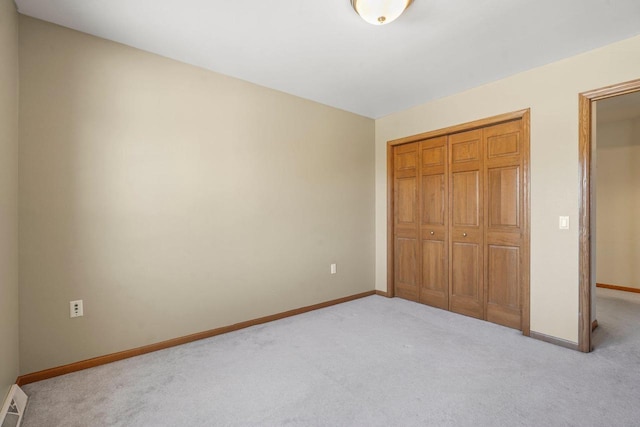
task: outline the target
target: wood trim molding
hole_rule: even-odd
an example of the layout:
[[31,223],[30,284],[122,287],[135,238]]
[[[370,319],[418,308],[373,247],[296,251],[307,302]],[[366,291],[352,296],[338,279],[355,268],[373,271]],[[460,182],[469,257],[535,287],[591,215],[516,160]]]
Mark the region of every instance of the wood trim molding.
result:
[[592,331],[594,331],[599,325],[597,319],[595,319],[594,321],[593,319],[592,326]]
[[609,86],[579,94],[579,142],[578,146],[579,154],[579,337],[578,347],[580,351],[587,352],[591,351],[591,258],[591,201],[592,129],[592,103],[598,100],[640,91],[640,79]]
[[535,339],[559,346],[573,350],[579,350],[579,346],[577,343],[559,338],[540,333],[539,332],[531,331],[530,333],[530,337]]
[[523,127],[524,166],[523,177],[524,181],[523,186],[523,204],[523,219],[525,231],[524,246],[524,258],[526,261],[522,266],[523,270],[522,292],[521,296],[522,300],[522,332],[524,336],[530,336],[530,278],[531,274],[530,269],[531,264],[530,253],[530,248],[531,222],[530,217],[531,203],[530,199],[531,191],[531,185],[530,166],[531,162],[530,151],[530,109],[520,111]]
[[581,94],[579,98],[579,120],[580,124],[579,135],[579,297],[579,329],[578,334],[579,338],[578,345],[580,352],[591,352],[591,273],[590,254],[591,250],[590,239],[590,213],[591,197],[590,184],[591,164],[591,132],[592,126],[591,119],[592,115],[591,102],[587,97]]
[[16,380],[16,384],[19,386],[98,366],[125,359],[160,350],[223,334],[281,319],[301,314],[315,310],[374,295],[376,291],[365,292],[292,310],[230,325],[177,338],[132,349],[97,357],[20,376]]
[[503,114],[470,122],[465,123],[431,131],[426,132],[419,134],[388,141],[388,146],[392,146],[401,145],[414,142],[455,133],[458,133],[511,121],[521,119],[530,112],[529,108],[517,111]]
[[595,101],[631,93],[636,92],[640,90],[640,79],[639,79],[629,81],[604,87],[602,88],[589,91],[581,93],[580,95],[585,97],[592,101]]
[[389,142],[387,145],[387,297],[395,297],[394,276],[394,226],[393,222],[394,216],[394,199],[393,195],[394,187],[394,168],[393,147]]
[[635,293],[640,293],[640,288],[636,288],[621,286],[608,284],[596,283],[596,287],[603,288],[615,290],[628,292]]
[[375,293],[377,295],[389,298],[391,298],[391,297],[388,292],[380,291],[381,290],[376,290]]

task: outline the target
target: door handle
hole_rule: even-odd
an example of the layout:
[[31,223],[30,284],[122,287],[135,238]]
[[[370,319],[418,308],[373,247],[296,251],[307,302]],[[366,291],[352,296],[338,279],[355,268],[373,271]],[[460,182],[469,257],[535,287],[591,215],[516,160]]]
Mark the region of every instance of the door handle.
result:
[[434,231],[432,231],[431,230],[430,235],[434,235]]
[[463,237],[467,237],[467,233],[465,231],[463,234]]

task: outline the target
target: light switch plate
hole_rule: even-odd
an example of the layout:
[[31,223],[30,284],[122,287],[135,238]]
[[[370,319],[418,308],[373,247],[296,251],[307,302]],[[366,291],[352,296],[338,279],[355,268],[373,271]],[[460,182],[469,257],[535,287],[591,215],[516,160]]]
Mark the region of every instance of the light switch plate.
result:
[[567,216],[560,216],[559,219],[559,229],[563,230],[567,230],[570,228],[569,225],[569,217]]

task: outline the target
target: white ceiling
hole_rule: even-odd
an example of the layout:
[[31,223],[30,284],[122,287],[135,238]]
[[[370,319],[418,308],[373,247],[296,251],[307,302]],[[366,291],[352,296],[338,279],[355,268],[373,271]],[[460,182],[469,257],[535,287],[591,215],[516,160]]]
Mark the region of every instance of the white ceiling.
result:
[[398,20],[386,26],[373,26],[364,22],[352,9],[348,0],[16,0],[21,13],[305,98],[370,117],[376,118],[614,42],[640,34],[640,0],[416,0]]

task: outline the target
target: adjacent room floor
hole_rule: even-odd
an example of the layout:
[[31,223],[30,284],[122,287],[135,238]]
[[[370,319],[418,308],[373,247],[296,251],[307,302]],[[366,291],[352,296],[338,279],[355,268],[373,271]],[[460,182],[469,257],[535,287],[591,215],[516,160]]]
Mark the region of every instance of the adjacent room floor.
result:
[[567,426],[638,425],[640,418],[640,295],[598,288],[598,318],[600,325],[594,336],[596,351],[587,355],[522,336],[517,331],[403,300],[374,296],[263,325],[24,386],[30,400],[23,426],[204,426],[231,425],[272,426],[282,425],[319,426],[444,426]]

